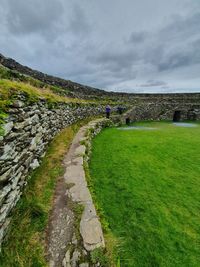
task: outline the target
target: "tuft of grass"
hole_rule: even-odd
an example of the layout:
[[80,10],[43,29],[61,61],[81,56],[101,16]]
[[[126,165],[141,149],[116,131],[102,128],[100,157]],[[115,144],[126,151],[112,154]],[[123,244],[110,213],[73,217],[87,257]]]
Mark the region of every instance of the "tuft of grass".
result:
[[113,128],[103,130],[93,141],[90,165],[90,181],[97,201],[109,226],[112,234],[118,241],[118,251],[119,257],[117,265],[132,267],[137,266],[178,266],[185,267],[190,266],[195,267],[199,266],[200,254],[200,229],[199,225],[200,217],[199,209],[200,197],[200,159],[199,155],[200,147],[200,124],[195,128],[185,128],[177,127],[170,123],[153,122],[135,124],[158,128],[152,131],[136,130],[123,131]]
[[100,248],[98,248],[94,250],[91,253],[91,261],[93,264],[98,263],[102,266],[106,267],[107,265],[108,267],[108,261],[105,255],[104,249]]
[[[85,123],[85,122],[78,123],[67,128],[60,132],[54,139],[49,146],[46,154],[41,163],[40,167],[35,170],[31,175],[23,194],[14,211],[8,233],[2,247],[2,251],[0,255],[0,267],[26,267],[30,266],[37,267],[47,266],[45,259],[44,243],[45,237],[45,231],[48,221],[49,213],[52,207],[52,204],[55,187],[58,180],[64,173],[64,169],[62,163],[65,154],[75,134],[81,125]],[[77,210],[77,215],[81,211]]]

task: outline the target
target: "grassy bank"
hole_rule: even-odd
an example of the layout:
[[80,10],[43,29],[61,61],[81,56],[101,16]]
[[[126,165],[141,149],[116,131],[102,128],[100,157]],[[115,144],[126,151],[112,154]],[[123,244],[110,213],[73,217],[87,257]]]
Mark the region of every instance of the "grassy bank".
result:
[[115,105],[124,105],[129,99],[121,99],[105,96],[101,96],[103,97],[93,95],[93,98],[88,100],[80,98],[72,97],[73,95],[73,91],[71,91],[67,88],[63,88],[58,86],[53,86],[45,83],[26,75],[24,75],[16,71],[11,70],[4,67],[0,65],[0,110],[6,108],[19,93],[23,93],[26,97],[26,101],[31,103],[37,101],[42,98],[42,99],[46,99],[47,102],[56,103],[60,102],[67,103],[80,103],[91,104],[98,105],[96,104],[108,105],[106,104]]
[[103,130],[93,141],[93,150],[90,165],[90,171],[93,188],[95,192],[98,205],[102,208],[105,217],[114,236],[118,239],[120,244],[119,253],[121,266],[140,266],[163,266],[198,267],[200,260],[200,217],[199,209],[200,199],[200,159],[199,155],[200,147],[200,125],[195,128],[181,128],[168,123],[141,123],[141,125],[158,128],[150,131],[138,130],[121,131],[115,128]]
[[0,81],[0,98],[2,102],[3,103],[0,102],[1,103],[3,107],[4,102],[6,101],[15,99],[18,94],[21,93],[25,94],[27,101],[34,102],[38,101],[41,98],[45,99],[50,102],[60,102],[71,103],[76,102],[74,103],[86,102],[86,101],[59,95],[55,93],[49,88],[48,87],[44,88],[36,87],[30,84],[25,83],[17,81],[3,79],[1,80]]
[[33,266],[31,267],[47,266],[44,255],[44,247],[45,229],[47,225],[49,212],[51,209],[55,186],[59,178],[63,175],[64,169],[62,166],[62,161],[67,150],[75,134],[83,122],[69,127],[60,132],[54,139],[49,146],[46,154],[42,161],[40,167],[33,172],[29,180],[26,188],[22,197],[18,203],[15,209],[7,237],[3,245],[2,252],[0,255],[0,267],[26,267]]
[[4,123],[5,119],[8,115],[8,110],[11,104],[17,99],[19,94],[23,94],[26,103],[24,104],[29,105],[39,101],[41,99],[45,99],[48,106],[51,108],[56,105],[60,103],[74,103],[75,105],[78,103],[87,103],[87,101],[83,100],[60,95],[54,90],[50,86],[44,87],[37,87],[37,84],[31,84],[19,81],[5,79],[1,79],[1,74],[0,77],[0,136],[3,135],[3,131],[2,126]]
[[22,74],[17,71],[9,69],[1,65],[0,66],[0,79],[4,79],[14,81],[22,82],[22,83],[31,85],[34,87],[40,88],[43,89],[48,89],[57,94],[63,96],[67,96],[70,91],[68,88],[62,88],[58,86],[55,86],[49,85],[43,82],[33,78],[27,75]]

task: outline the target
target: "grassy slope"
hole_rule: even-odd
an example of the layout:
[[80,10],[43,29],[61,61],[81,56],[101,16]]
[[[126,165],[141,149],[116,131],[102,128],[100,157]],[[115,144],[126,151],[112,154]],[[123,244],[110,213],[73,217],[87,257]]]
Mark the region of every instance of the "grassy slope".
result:
[[43,98],[50,102],[82,103],[103,104],[112,104],[116,105],[123,104],[127,101],[122,99],[119,101],[118,97],[114,99],[106,96],[99,98],[94,96],[94,99],[86,100],[78,98],[73,98],[69,96],[70,90],[67,88],[62,88],[58,86],[52,86],[33,78],[29,76],[24,75],[16,71],[11,70],[4,67],[0,65],[0,111],[7,105],[9,104],[11,100],[15,98],[18,93],[20,92],[24,93],[27,97],[27,99],[34,102],[38,100],[38,98]]
[[39,98],[41,97],[48,100],[48,101],[57,102],[84,102],[86,101],[70,98],[65,96],[61,96],[55,93],[49,88],[44,88],[36,87],[27,83],[17,81],[13,81],[4,79],[0,79],[0,95],[2,100],[6,100],[17,95],[20,92],[25,93],[30,100],[35,101]]
[[[1,75],[0,74],[0,136],[4,134],[3,133],[2,124],[4,123],[5,119],[8,115],[7,112],[7,108],[8,110],[10,104],[16,99],[18,94],[21,93],[26,96],[26,100],[27,104],[31,104],[38,101],[41,98],[46,99],[48,105],[50,106],[55,105],[55,104],[60,102],[71,103],[86,103],[86,101],[78,99],[68,97],[57,94],[52,88],[53,87],[43,87],[45,88],[37,87],[32,85],[27,82],[26,83],[18,81],[16,81],[5,79],[1,79]],[[1,70],[1,66],[0,69]]]
[[33,172],[31,176],[25,191],[15,210],[7,238],[3,245],[2,252],[0,256],[0,267],[26,267],[33,266],[31,267],[47,266],[44,256],[44,241],[45,231],[48,219],[48,215],[52,205],[53,195],[56,182],[60,176],[62,176],[64,170],[62,166],[62,162],[64,155],[72,140],[75,133],[79,129],[79,124],[77,124],[67,128],[58,134],[51,143],[44,158],[43,158],[41,166]]
[[199,266],[200,260],[200,177],[200,126],[196,128],[178,128],[166,123],[145,123],[145,125],[158,126],[159,130],[155,131],[122,131],[115,129],[106,129],[93,140],[93,151],[90,166],[91,174],[98,204],[102,207],[113,234],[118,237],[121,243],[120,253],[121,261],[121,266],[181,266]]
[[17,71],[12,70],[5,67],[0,64],[0,79],[5,79],[14,81],[18,81],[29,84],[35,87],[40,88],[47,88],[55,93],[60,95],[67,96],[70,91],[68,88],[63,88],[56,86],[49,85],[45,83],[31,77],[20,73]]

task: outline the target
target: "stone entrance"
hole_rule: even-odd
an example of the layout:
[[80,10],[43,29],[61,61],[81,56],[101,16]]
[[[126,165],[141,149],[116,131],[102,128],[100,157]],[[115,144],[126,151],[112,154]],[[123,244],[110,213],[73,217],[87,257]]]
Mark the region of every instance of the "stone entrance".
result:
[[179,122],[181,119],[181,111],[176,111],[174,112],[173,121],[175,122]]

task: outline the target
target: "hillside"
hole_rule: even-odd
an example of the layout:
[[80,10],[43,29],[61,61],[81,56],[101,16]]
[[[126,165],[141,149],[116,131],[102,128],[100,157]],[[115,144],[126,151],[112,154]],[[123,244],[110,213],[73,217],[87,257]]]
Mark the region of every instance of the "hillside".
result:
[[7,68],[7,69],[11,70],[11,76],[19,76],[19,72],[23,79],[29,79],[31,78],[35,80],[40,82],[40,86],[44,86],[47,85],[52,86],[55,90],[59,90],[59,94],[65,95],[69,97],[93,100],[105,100],[122,101],[134,103],[138,102],[175,102],[173,101],[183,102],[188,101],[193,103],[200,101],[200,93],[175,93],[153,94],[149,94],[141,93],[143,94],[133,93],[124,93],[110,92],[103,90],[84,85],[68,80],[63,79],[46,74],[22,65],[11,58],[8,58],[0,54],[0,64]]
[[67,96],[69,94],[72,96],[82,98],[94,98],[104,96],[110,96],[113,94],[102,90],[83,85],[67,80],[45,74],[36,70],[32,70],[31,68],[24,66],[20,64],[14,60],[10,58],[7,58],[0,54],[0,64],[10,69],[18,72],[22,74],[27,75],[40,81],[46,84],[53,86],[57,86],[63,88],[66,92]]

